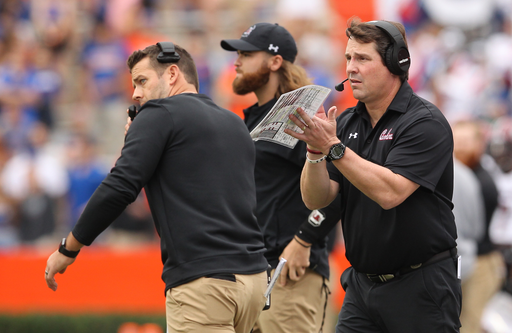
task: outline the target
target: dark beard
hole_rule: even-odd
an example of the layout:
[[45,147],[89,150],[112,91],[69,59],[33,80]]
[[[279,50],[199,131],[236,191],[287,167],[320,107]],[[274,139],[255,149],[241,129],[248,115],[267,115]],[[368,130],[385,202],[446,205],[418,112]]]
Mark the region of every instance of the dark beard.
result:
[[235,78],[232,84],[233,89],[234,93],[240,95],[244,95],[253,92],[268,83],[270,75],[271,69],[263,64],[256,72],[250,73],[245,73],[240,77]]

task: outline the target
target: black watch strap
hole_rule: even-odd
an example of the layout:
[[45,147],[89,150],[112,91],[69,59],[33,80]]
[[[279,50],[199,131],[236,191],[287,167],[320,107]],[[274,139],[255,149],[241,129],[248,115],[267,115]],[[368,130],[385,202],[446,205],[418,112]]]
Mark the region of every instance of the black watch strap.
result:
[[342,158],[344,156],[346,147],[342,142],[339,142],[339,143],[332,145],[326,157],[327,162],[332,162],[333,160],[337,160]]
[[62,254],[70,258],[76,258],[80,251],[81,250],[75,251],[71,251],[66,249],[66,238],[63,238],[60,244],[58,251]]

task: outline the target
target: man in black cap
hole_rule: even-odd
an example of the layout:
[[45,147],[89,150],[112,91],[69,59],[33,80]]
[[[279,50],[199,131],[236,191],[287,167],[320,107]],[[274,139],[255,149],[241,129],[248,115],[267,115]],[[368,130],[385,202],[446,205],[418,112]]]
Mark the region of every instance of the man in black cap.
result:
[[[275,270],[280,257],[287,259],[287,264],[281,274],[281,283],[276,285],[272,291],[271,308],[267,311],[263,311],[258,320],[253,332],[273,333],[284,332],[317,332],[321,330],[325,316],[325,308],[328,293],[327,282],[329,276],[328,255],[325,237],[317,241],[307,236],[309,228],[321,228],[322,223],[327,219],[339,220],[339,208],[329,207],[321,211],[307,209],[302,200],[300,192],[300,174],[306,159],[306,145],[301,141],[292,149],[266,141],[255,141],[256,153],[255,175],[257,194],[257,217],[264,234],[267,260]],[[234,92],[241,95],[254,93],[259,101],[244,111],[245,121],[249,131],[256,127],[272,108],[281,95],[311,83],[304,69],[294,64],[297,53],[297,48],[293,36],[284,28],[276,24],[258,23],[245,30],[240,39],[221,40],[221,46],[226,50],[239,52],[235,64],[237,75],[233,83]]]

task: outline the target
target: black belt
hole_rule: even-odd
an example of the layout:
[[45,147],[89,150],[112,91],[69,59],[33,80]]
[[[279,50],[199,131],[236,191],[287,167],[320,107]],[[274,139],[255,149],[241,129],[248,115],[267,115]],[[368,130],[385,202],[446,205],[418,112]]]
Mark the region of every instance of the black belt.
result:
[[457,248],[452,248],[454,249],[447,250],[439,253],[435,255],[423,263],[407,266],[398,270],[398,271],[392,274],[365,274],[370,281],[377,283],[382,283],[387,282],[397,277],[411,272],[418,269],[451,257],[454,258],[457,254]]

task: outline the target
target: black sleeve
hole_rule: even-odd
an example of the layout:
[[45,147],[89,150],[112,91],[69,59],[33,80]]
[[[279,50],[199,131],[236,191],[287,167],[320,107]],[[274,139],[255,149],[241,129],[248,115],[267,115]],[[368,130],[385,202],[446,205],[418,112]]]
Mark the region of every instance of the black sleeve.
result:
[[336,225],[341,217],[341,202],[340,193],[331,204],[324,208],[312,211],[307,220],[302,223],[296,234],[299,238],[309,243],[323,242],[325,238]]
[[102,232],[120,215],[127,205],[133,202],[151,177],[157,167],[172,127],[169,113],[156,102],[150,101],[143,106],[134,120],[127,133],[121,155],[115,165],[102,183],[94,193],[72,232],[76,239],[84,245],[90,245],[98,235]]
[[[72,231],[73,236],[81,243],[85,245],[90,245],[98,235],[102,233],[124,210],[128,204],[129,204],[133,201],[131,196],[118,191],[103,183],[102,182],[92,196]],[[94,224],[90,222],[94,220]]]
[[399,136],[393,147],[388,153],[386,160],[383,166],[434,192],[439,181],[442,176],[445,169],[452,159],[453,147],[453,142],[451,130],[447,128],[434,119],[424,119],[413,124]]

